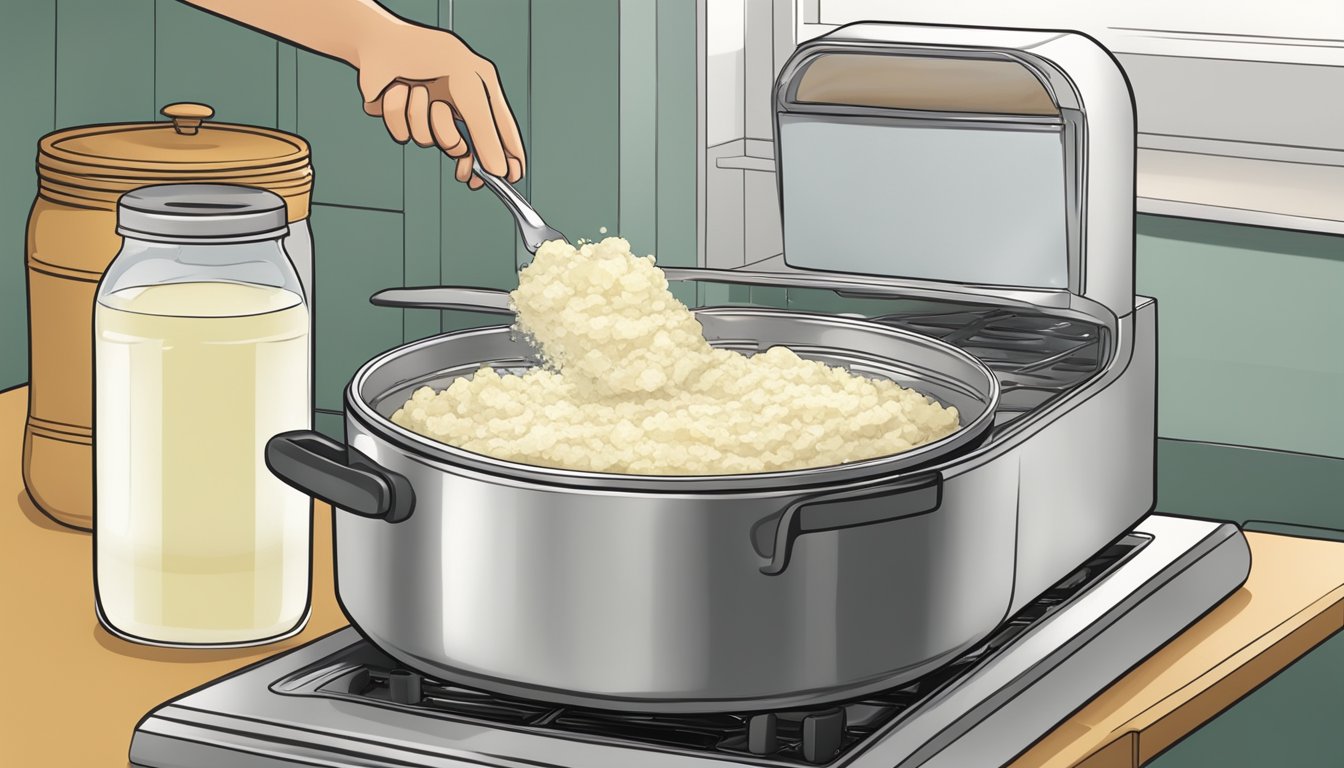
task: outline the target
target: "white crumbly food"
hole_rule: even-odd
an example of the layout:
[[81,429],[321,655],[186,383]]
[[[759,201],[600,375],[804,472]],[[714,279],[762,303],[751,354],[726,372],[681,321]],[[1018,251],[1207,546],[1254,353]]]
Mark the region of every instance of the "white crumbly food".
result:
[[485,367],[438,392],[423,386],[392,417],[393,422],[428,437],[477,453],[520,463],[596,472],[657,475],[714,475],[764,472],[827,466],[899,453],[950,434],[958,428],[958,413],[892,381],[870,379],[802,358],[782,346],[752,356],[710,347],[695,316],[669,292],[666,279],[651,257],[634,257],[625,239],[610,237],[576,248],[560,240],[542,244],[512,295],[520,330],[534,339],[548,365],[516,376]]

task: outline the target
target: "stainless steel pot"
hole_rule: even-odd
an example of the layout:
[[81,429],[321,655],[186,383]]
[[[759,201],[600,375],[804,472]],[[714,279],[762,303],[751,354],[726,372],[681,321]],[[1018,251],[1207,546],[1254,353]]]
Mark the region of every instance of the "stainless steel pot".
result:
[[279,434],[267,447],[267,464],[280,478],[335,505],[337,594],[352,623],[371,641],[407,665],[448,681],[538,699],[628,710],[705,711],[772,709],[848,698],[914,678],[976,643],[1004,619],[1011,599],[1014,518],[982,514],[1016,477],[960,484],[950,495],[938,471],[919,468],[978,441],[992,421],[999,394],[997,379],[978,359],[939,341],[861,320],[764,309],[716,309],[696,312],[711,343],[748,352],[783,343],[801,355],[911,386],[961,411],[962,429],[942,440],[902,454],[828,468],[734,476],[662,477],[576,472],[504,462],[444,445],[394,425],[388,417],[419,386],[441,387],[487,363],[507,370],[536,364],[532,349],[505,326],[452,333],[397,348],[363,365],[346,392],[347,448],[312,432]]

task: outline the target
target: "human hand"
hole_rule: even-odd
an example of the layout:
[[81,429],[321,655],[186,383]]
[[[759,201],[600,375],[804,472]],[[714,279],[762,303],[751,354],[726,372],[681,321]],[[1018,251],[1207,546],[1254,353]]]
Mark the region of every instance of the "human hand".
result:
[[[482,169],[515,184],[526,172],[526,159],[521,136],[502,89],[494,64],[472,51],[464,42],[450,32],[403,23],[392,28],[378,31],[361,42],[357,55],[358,80],[366,114],[382,117],[390,136],[401,144],[413,139],[421,147],[437,146],[456,161],[455,178],[476,190],[484,183],[472,171],[471,147],[475,148]],[[457,120],[464,122],[471,142],[470,148],[458,129]]]

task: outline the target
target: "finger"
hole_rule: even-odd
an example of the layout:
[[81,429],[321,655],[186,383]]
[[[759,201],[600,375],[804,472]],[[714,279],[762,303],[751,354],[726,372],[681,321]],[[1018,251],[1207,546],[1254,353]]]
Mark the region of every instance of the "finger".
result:
[[518,182],[525,173],[526,165],[525,148],[516,120],[510,108],[497,76],[486,76],[484,80],[487,90],[487,95],[490,100],[492,112],[495,117],[498,131],[505,154],[517,160],[517,172],[515,177],[513,163],[509,164],[509,182]]
[[409,89],[404,83],[395,83],[387,89],[382,98],[383,118],[388,131],[394,140],[403,144],[407,142],[410,136],[409,129],[406,119],[406,109],[409,96]]
[[502,176],[508,172],[505,157],[483,82],[475,78],[472,83],[453,93],[454,104],[463,118],[469,132],[473,148],[479,159],[481,166],[486,172],[496,176]]
[[521,180],[523,173],[522,160],[511,156],[507,158],[508,172],[506,179],[511,183],[516,183]]
[[484,186],[484,183],[479,176],[473,175],[467,183],[468,188],[474,191],[478,190]]
[[469,150],[468,145],[457,129],[451,107],[446,102],[436,101],[430,105],[429,120],[435,142],[449,157],[458,158],[467,154]]
[[470,154],[457,158],[454,175],[457,181],[466,183],[474,176],[472,168],[472,159]]
[[429,121],[430,105],[429,91],[424,86],[418,85],[410,88],[406,112],[411,138],[421,147],[434,146],[434,139]]

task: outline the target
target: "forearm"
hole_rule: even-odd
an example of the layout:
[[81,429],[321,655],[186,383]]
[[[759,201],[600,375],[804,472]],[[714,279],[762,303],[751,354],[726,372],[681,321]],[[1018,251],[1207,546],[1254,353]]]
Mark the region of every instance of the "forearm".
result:
[[318,53],[342,60],[352,66],[359,67],[361,41],[379,33],[383,33],[408,24],[371,0],[181,0],[186,3],[227,18]]

